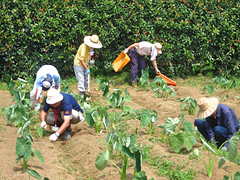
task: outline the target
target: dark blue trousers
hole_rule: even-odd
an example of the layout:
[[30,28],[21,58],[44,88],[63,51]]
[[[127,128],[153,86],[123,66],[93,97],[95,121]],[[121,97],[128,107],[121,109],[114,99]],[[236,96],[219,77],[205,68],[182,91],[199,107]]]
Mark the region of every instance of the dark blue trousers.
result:
[[131,71],[131,82],[135,82],[135,83],[137,82],[138,68],[140,72],[139,71],[139,76],[140,78],[142,74],[141,73],[142,69],[145,70],[146,70],[145,60],[145,56],[142,56],[137,53],[133,47],[129,52],[130,59]]
[[[220,126],[215,126],[214,129],[215,139],[218,143],[220,145],[226,141],[227,139],[228,134],[228,130],[224,127]],[[203,136],[207,141],[210,141],[210,139],[209,135],[206,130],[206,122],[200,119],[196,119],[194,122],[194,124],[198,129],[198,130]]]

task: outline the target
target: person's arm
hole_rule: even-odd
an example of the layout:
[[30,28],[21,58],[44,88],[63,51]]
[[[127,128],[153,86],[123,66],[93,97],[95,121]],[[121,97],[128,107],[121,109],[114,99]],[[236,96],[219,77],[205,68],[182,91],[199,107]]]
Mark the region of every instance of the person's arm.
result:
[[40,116],[41,122],[46,121],[47,114],[48,113],[42,110]]
[[156,60],[155,58],[152,62],[154,69],[155,67],[156,74],[160,74],[161,73],[157,66]]
[[36,89],[35,100],[36,98],[36,103],[40,103],[40,96],[37,100],[38,90],[39,89]]
[[85,63],[84,60],[82,60],[80,61],[84,69],[87,70],[88,68]]
[[136,47],[140,48],[139,47],[139,43],[135,43],[131,45],[127,48],[128,50],[128,51],[133,48]]
[[64,115],[64,119],[63,117],[64,121],[62,125],[61,125],[57,131],[58,134],[59,132],[59,135],[63,133],[67,128],[70,124],[71,115],[70,117],[70,115],[68,116]]

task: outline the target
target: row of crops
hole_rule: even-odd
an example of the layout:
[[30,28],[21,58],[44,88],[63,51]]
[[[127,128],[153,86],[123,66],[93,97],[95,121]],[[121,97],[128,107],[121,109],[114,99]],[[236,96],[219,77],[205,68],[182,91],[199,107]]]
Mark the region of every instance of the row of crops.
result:
[[[204,162],[208,176],[211,177],[213,164],[217,156],[221,156],[220,148],[216,150],[213,146],[205,141],[190,121],[185,121],[184,112],[188,112],[190,114],[194,114],[198,111],[196,99],[189,97],[183,99],[176,99],[176,101],[182,102],[181,109],[182,113],[180,117],[172,118],[166,117],[165,123],[157,125],[158,115],[156,111],[147,109],[137,110],[132,110],[130,106],[124,104],[132,99],[127,89],[123,90],[116,87],[111,93],[110,90],[110,83],[108,78],[101,78],[97,80],[99,86],[99,90],[103,91],[103,96],[106,100],[108,106],[91,107],[91,104],[86,100],[86,96],[82,98],[78,94],[71,90],[67,84],[62,83],[61,91],[72,95],[80,103],[83,108],[86,121],[89,126],[95,129],[96,134],[105,131],[108,133],[106,139],[107,149],[100,153],[95,161],[95,166],[100,170],[104,169],[108,163],[112,163],[118,170],[122,180],[126,180],[126,172],[129,167],[130,160],[134,160],[134,180],[147,179],[146,173],[142,169],[142,149],[137,144],[137,136],[134,134],[128,134],[119,129],[121,123],[123,118],[128,119],[133,119],[141,122],[141,127],[150,135],[154,135],[156,128],[161,128],[161,143],[168,143],[173,152],[179,153],[184,147],[186,151],[193,151],[189,156],[189,160],[199,158]],[[17,103],[5,108],[5,113],[7,117],[7,123],[13,123],[18,129],[17,134],[21,137],[17,137],[16,146],[16,154],[17,156],[16,163],[21,163],[23,169],[36,178],[41,179],[41,177],[35,170],[27,168],[27,164],[30,158],[36,156],[44,165],[44,160],[41,152],[37,149],[33,150],[32,145],[33,141],[32,132],[35,126],[40,138],[44,136],[45,132],[40,126],[36,127],[40,120],[34,121],[34,113],[31,108],[29,93],[34,81],[26,81],[19,78],[15,82],[9,75],[7,78],[7,84],[9,88],[10,94],[14,96],[13,101]],[[147,70],[142,72],[142,76],[139,80],[137,91],[149,88],[155,93],[154,98],[164,98],[168,100],[169,95],[177,98],[177,94],[172,87],[168,86],[164,79],[157,77],[151,83],[149,80],[149,75]],[[219,88],[223,88],[229,91],[240,85],[239,80],[235,79],[231,80],[226,79],[223,75],[219,75],[211,80],[208,84],[201,88],[204,94],[206,90],[210,95]],[[229,142],[229,155],[228,159],[232,162],[239,164],[237,156],[238,155],[237,148],[240,134],[236,133]],[[193,145],[197,143],[197,140],[202,142],[207,151],[209,151],[209,160],[208,162],[200,156],[199,149],[193,149]],[[227,159],[224,154],[219,161],[219,168],[221,168]],[[240,176],[240,172],[236,172],[235,178]],[[224,95],[223,100],[229,98]],[[230,171],[230,177],[233,178],[233,176]],[[214,156],[210,156],[212,152]],[[46,176],[44,179],[47,180]]]

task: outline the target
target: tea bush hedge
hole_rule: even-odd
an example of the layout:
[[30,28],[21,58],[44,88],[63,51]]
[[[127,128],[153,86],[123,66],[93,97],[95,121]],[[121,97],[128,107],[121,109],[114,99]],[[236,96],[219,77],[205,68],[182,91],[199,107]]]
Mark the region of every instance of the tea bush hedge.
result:
[[[237,0],[230,1],[222,0],[169,0],[165,1],[153,0],[138,0],[134,1],[124,0],[91,0],[93,1],[84,0],[1,0],[0,35],[0,41],[1,45],[0,58],[0,76],[3,80],[8,73],[15,77],[34,77],[38,69],[45,64],[52,64],[57,67],[62,77],[73,74],[73,61],[76,51],[86,35],[98,34],[103,45],[103,49],[96,49],[95,53],[98,55],[97,62],[98,69],[95,70],[95,74],[108,74],[112,72],[111,64],[122,50],[123,50],[131,44],[138,41],[160,42],[163,46],[163,54],[156,57],[159,68],[163,73],[169,76],[185,76],[193,74],[192,64],[199,64],[203,67],[209,65],[215,67],[215,70],[227,74],[239,76],[239,61],[239,43],[240,39],[239,30],[240,19],[239,15],[240,9],[240,2]],[[155,73],[148,56],[147,59],[147,64],[149,68],[150,75],[154,77]],[[129,70],[128,67],[123,70]]]

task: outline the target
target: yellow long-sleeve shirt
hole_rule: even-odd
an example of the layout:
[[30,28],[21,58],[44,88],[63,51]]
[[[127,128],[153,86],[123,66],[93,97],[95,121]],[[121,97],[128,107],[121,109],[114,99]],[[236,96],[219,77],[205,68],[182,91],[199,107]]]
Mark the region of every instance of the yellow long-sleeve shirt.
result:
[[84,61],[87,67],[88,67],[88,63],[90,59],[90,47],[88,46],[84,43],[82,43],[79,48],[75,57],[74,62],[75,65],[83,67],[81,61]]

